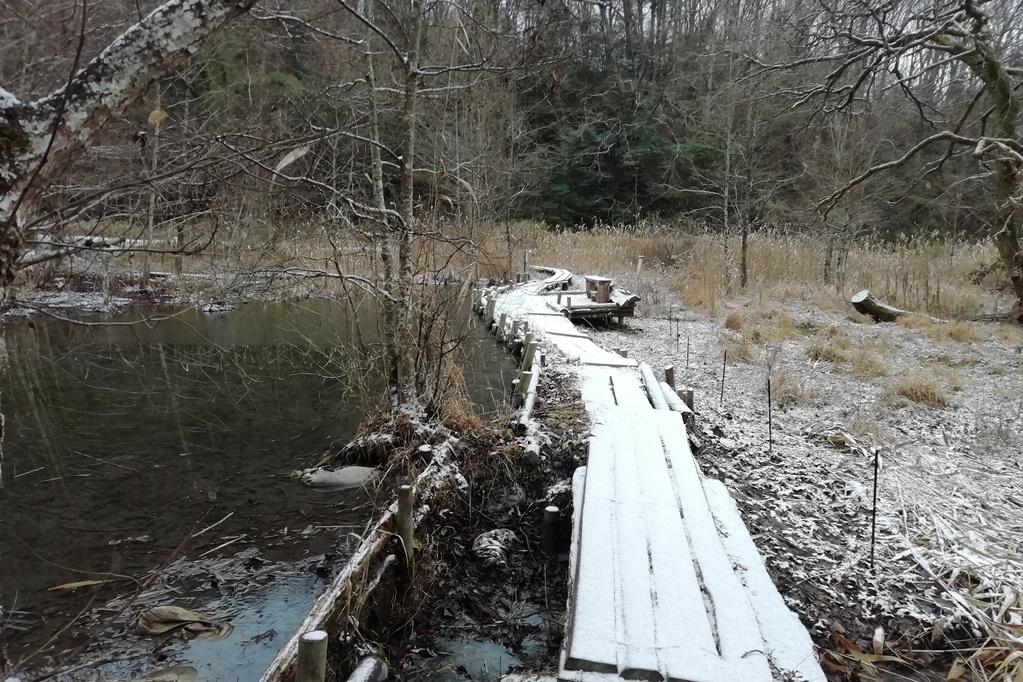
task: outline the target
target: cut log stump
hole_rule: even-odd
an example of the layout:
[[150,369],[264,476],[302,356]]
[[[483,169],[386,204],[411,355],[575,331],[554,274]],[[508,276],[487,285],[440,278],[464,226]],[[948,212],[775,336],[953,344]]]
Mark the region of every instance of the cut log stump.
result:
[[856,310],[862,314],[870,316],[877,322],[894,322],[900,317],[911,313],[888,304],[875,297],[870,291],[865,289],[853,295],[851,299],[851,303]]

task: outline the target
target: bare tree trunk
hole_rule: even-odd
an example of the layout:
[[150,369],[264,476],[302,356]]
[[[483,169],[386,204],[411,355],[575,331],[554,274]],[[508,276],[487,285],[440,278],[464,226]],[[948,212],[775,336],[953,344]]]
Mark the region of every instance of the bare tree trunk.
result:
[[423,13],[422,0],[411,0],[410,7],[409,47],[405,60],[405,79],[401,117],[402,147],[399,211],[402,223],[400,227],[398,250],[398,266],[399,300],[405,308],[405,318],[401,328],[401,361],[399,365],[399,383],[398,398],[400,402],[411,402],[415,399],[414,376],[414,355],[410,325],[412,302],[412,241],[415,228],[414,201],[414,174],[416,131],[416,108],[419,86],[418,56],[422,33]]
[[740,266],[740,284],[741,288],[746,288],[748,283],[748,244],[749,224],[749,220],[744,220],[741,230],[741,243]]
[[[149,175],[150,174],[147,219],[146,238],[148,242],[147,247],[143,254],[142,286],[147,287],[149,283],[151,267],[149,250],[152,246],[154,235],[154,228],[157,198],[157,190],[152,178],[156,175],[159,162],[159,139],[161,122],[159,113],[155,116],[151,115],[150,119],[153,129]],[[160,86],[157,82],[154,112],[162,112],[162,100]]]
[[1023,245],[1021,245],[1021,217],[1016,198],[1023,189],[1023,175],[1019,170],[1019,164],[1011,161],[1002,161],[997,164],[996,175],[996,220],[993,237],[994,242],[1009,276],[1016,303],[1008,315],[1018,322],[1023,322]]
[[[368,48],[367,57],[367,77],[370,99],[371,174],[374,204],[378,211],[381,230],[377,241],[380,251],[383,269],[384,291],[388,294],[383,301],[386,347],[389,371],[388,381],[392,404],[398,400],[400,353],[399,331],[401,323],[397,302],[398,292],[394,284],[391,225],[386,212],[386,203],[384,190],[382,158],[380,148],[379,107],[375,67],[373,56],[373,31],[367,28],[366,39]],[[371,2],[367,1],[365,5],[367,17],[372,21]]]

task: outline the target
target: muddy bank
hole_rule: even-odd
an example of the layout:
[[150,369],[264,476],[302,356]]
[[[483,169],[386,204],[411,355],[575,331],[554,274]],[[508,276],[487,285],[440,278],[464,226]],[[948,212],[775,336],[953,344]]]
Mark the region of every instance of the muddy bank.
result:
[[[445,505],[417,537],[420,542],[415,585],[407,592],[380,594],[377,611],[370,614],[358,633],[389,660],[394,679],[421,680],[496,680],[509,671],[555,671],[563,634],[567,581],[571,474],[585,461],[588,427],[572,377],[550,372],[542,379],[534,415],[547,437],[539,462],[525,456],[520,442],[511,429],[495,428],[467,435],[456,459],[469,487],[446,498]],[[541,546],[543,509],[552,503],[562,510],[561,549],[555,557],[545,554]]]

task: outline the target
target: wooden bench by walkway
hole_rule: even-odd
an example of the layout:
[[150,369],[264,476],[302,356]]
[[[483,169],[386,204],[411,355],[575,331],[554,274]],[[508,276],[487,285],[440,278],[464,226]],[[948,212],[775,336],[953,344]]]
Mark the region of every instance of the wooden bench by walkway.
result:
[[633,359],[608,360],[609,354],[577,331],[566,318],[547,314],[541,295],[547,286],[565,286],[566,271],[554,271],[548,283],[533,283],[496,294],[495,313],[511,320],[528,321],[531,329],[577,366],[580,390],[592,423],[587,465],[576,472],[573,484],[574,505],[569,614],[558,678],[565,681],[600,682],[626,679],[677,682],[716,682],[825,681],[808,634],[776,590],[727,490],[720,483],[703,478],[690,449],[681,414],[652,407]]

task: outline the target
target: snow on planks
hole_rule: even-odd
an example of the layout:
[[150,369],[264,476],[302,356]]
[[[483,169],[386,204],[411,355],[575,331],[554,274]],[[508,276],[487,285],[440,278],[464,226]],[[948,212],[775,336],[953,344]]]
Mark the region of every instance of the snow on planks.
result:
[[552,269],[551,279],[497,293],[495,315],[530,321],[530,328],[577,366],[581,394],[592,421],[588,463],[573,478],[573,539],[570,561],[569,619],[558,678],[565,681],[600,682],[627,679],[698,682],[797,680],[824,682],[809,635],[778,594],[728,492],[717,482],[704,479],[690,451],[681,414],[652,408],[634,361],[604,351],[566,319],[545,312],[544,291],[568,285],[567,271]]

